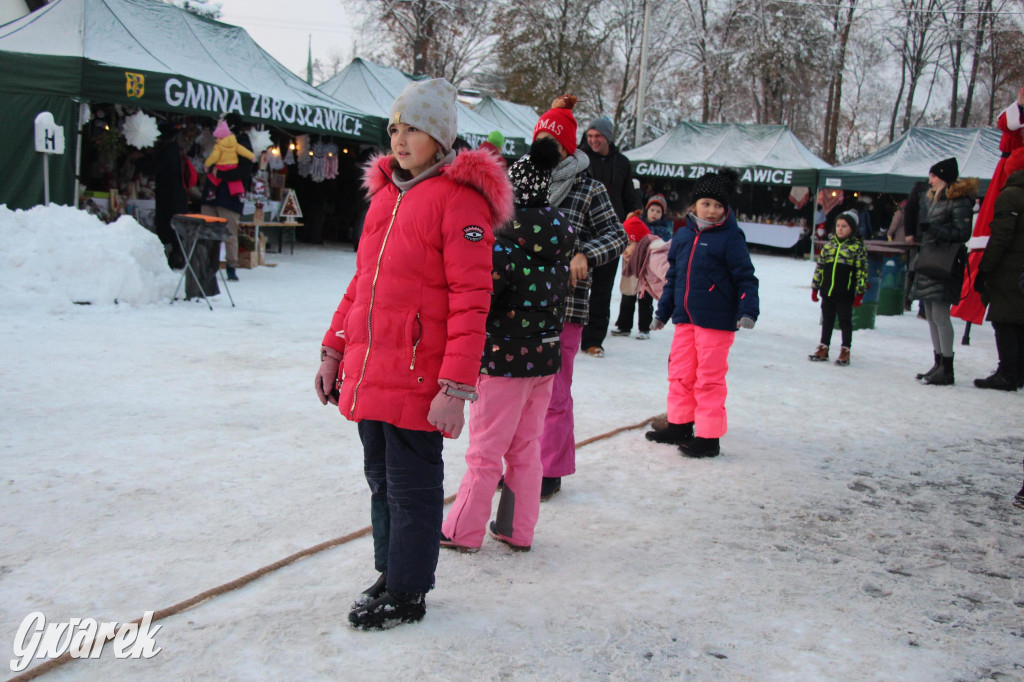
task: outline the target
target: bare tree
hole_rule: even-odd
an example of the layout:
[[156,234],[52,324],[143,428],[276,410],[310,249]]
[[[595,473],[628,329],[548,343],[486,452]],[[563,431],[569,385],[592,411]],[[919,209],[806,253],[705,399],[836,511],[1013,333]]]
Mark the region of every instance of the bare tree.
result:
[[554,98],[563,93],[572,93],[581,99],[576,108],[585,113],[596,113],[601,102],[602,69],[608,62],[607,30],[599,11],[602,0],[522,0],[502,7],[496,14],[494,26],[498,72],[504,82],[502,95],[508,99],[530,105],[540,110],[546,110]]
[[840,112],[843,106],[842,98],[844,77],[850,33],[854,22],[857,0],[834,0],[827,10],[827,21],[833,37],[831,55],[833,64],[829,70],[830,76],[827,92],[822,149],[823,159],[835,164],[838,135]]
[[371,54],[379,58],[390,54],[393,58],[383,60],[417,76],[424,75],[447,78],[457,86],[488,58],[487,45],[492,36],[486,30],[495,2],[491,0],[347,0],[350,6],[364,14],[363,32],[372,36]]
[[161,0],[164,2],[181,8],[195,15],[211,19],[220,19],[222,14],[221,3],[208,0]]
[[887,40],[897,51],[901,69],[900,89],[895,101],[889,127],[889,140],[895,139],[895,128],[901,104],[904,110],[901,132],[906,131],[911,125],[914,99],[922,76],[926,68],[937,63],[944,45],[941,34],[935,28],[942,0],[896,0],[897,22],[891,27]]

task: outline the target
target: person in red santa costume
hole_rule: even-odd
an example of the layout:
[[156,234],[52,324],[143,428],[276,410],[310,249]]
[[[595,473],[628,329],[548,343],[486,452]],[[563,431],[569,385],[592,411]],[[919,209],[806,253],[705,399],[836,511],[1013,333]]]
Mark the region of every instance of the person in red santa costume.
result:
[[971,250],[968,255],[968,265],[963,282],[960,302],[952,307],[951,315],[972,324],[980,324],[984,321],[986,306],[973,286],[984,251],[984,246],[977,246],[979,241],[986,242],[990,234],[990,224],[994,215],[995,202],[1008,177],[1007,160],[1013,152],[1024,147],[1024,86],[1018,92],[1016,101],[1008,106],[998,117],[997,126],[1002,132],[1000,143],[1001,157],[994,172],[976,219],[970,244]]

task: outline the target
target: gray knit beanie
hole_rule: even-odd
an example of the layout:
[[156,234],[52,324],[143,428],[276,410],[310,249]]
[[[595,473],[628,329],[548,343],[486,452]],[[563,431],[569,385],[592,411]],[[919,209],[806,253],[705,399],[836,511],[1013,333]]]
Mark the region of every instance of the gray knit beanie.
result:
[[588,125],[587,130],[595,130],[606,138],[610,144],[614,142],[614,127],[611,120],[605,116],[601,116],[592,120]]
[[422,130],[440,143],[445,152],[451,150],[456,138],[457,130],[456,88],[444,79],[423,80],[409,82],[390,107],[389,114],[389,124],[404,123]]

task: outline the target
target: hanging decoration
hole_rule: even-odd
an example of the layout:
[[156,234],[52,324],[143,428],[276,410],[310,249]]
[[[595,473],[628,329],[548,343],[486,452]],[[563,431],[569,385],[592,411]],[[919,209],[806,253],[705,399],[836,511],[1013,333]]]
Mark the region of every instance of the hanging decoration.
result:
[[295,152],[296,146],[294,141],[289,143],[289,147],[284,159],[284,165],[295,165]]
[[155,118],[140,111],[138,111],[125,119],[122,126],[122,132],[128,145],[141,150],[153,146],[160,134]]
[[263,151],[271,147],[272,143],[270,131],[261,129],[251,129],[248,134],[252,148],[251,150],[255,156],[259,156]]
[[793,186],[789,196],[789,200],[798,210],[803,208],[807,203],[810,197],[810,190],[808,187],[798,186]]
[[310,177],[312,173],[312,168],[313,152],[309,135],[303,135],[296,136],[295,143],[296,147],[295,151],[296,161],[298,172],[301,177]]

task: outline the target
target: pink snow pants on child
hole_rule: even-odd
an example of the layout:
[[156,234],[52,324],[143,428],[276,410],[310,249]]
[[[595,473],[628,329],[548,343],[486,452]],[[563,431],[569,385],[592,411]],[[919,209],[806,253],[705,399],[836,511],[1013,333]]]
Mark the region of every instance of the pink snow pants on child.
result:
[[735,338],[735,332],[704,328],[689,324],[677,324],[675,330],[669,360],[669,387],[667,405],[667,415],[669,422],[677,424],[694,423],[695,436],[706,438],[721,438],[727,431],[726,401],[727,389],[725,378],[728,368],[728,354]]
[[539,514],[542,471],[540,456],[540,439],[544,426],[544,417],[550,399],[554,376],[515,378],[481,375],[478,384],[479,399],[470,405],[469,446],[466,453],[467,470],[461,482],[454,504],[442,526],[442,533],[457,545],[480,548],[491,512],[493,495],[502,472],[502,457],[506,463],[504,486],[495,522],[498,533],[517,545],[531,546]]
[[541,444],[541,459],[543,466],[543,476],[553,478],[571,475],[575,472],[575,447],[573,401],[571,391],[575,358],[580,348],[583,330],[583,325],[566,322],[560,335],[561,349],[561,369],[555,376],[550,403],[547,410]]

